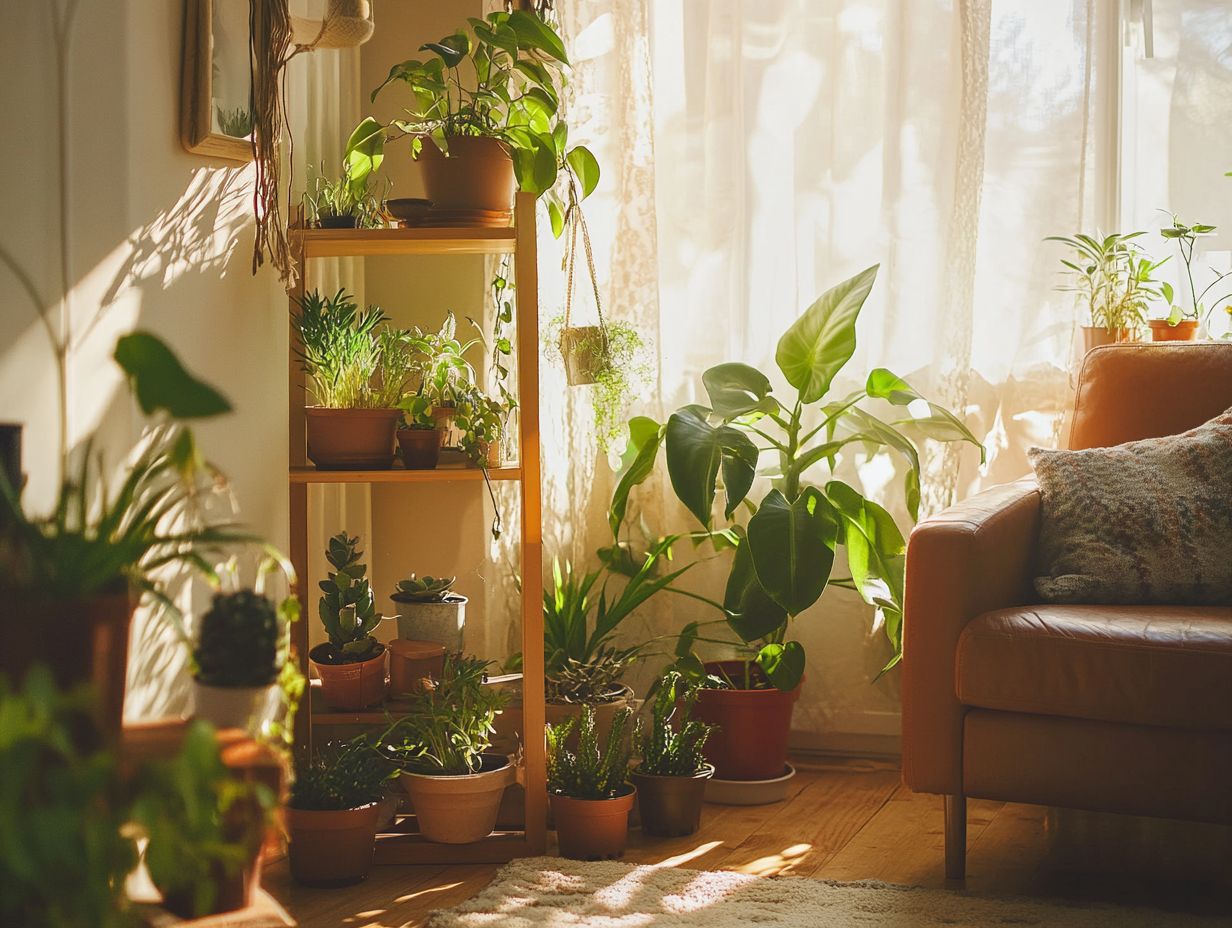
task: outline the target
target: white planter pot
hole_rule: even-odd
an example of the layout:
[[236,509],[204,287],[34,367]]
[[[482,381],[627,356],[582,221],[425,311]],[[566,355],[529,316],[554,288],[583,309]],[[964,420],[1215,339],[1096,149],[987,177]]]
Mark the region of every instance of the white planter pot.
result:
[[399,638],[434,642],[440,644],[451,654],[463,650],[463,633],[465,621],[465,607],[468,601],[465,596],[454,594],[448,601],[439,603],[405,602],[393,599],[399,616],[397,620]]
[[273,720],[280,704],[278,683],[274,683],[263,687],[220,687],[204,685],[194,680],[193,685],[193,717],[207,720],[217,728],[237,728],[256,733],[261,731],[265,725]]

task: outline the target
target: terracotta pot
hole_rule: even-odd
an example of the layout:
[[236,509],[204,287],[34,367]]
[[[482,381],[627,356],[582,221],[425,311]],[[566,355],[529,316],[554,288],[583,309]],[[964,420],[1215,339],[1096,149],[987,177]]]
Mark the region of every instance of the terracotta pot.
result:
[[463,639],[465,623],[465,609],[468,598],[459,594],[451,594],[446,601],[438,603],[410,602],[399,599],[396,595],[390,598],[396,604],[398,632],[400,638],[437,643],[447,651],[454,652],[463,650]]
[[440,679],[443,672],[445,648],[437,642],[398,638],[389,643],[390,696],[395,699],[406,693],[422,691],[424,678]]
[[[701,689],[693,715],[699,720],[720,726],[707,741],[704,755],[715,768],[715,777],[727,780],[763,780],[782,776],[785,766],[792,711],[800,689],[799,685],[791,691],[784,692],[774,688],[741,690]],[[725,672],[731,680],[740,680],[745,670],[742,660],[707,662],[706,672],[718,675]]]
[[554,817],[560,856],[581,860],[597,860],[621,857],[627,844],[628,818],[636,796],[636,789],[628,785],[627,792],[613,799],[589,800],[551,794],[550,799],[551,810]]
[[335,409],[309,406],[305,409],[307,433],[307,455],[318,468],[331,470],[388,469],[392,464],[394,452],[394,435],[402,412],[396,409]]
[[279,707],[279,685],[276,683],[261,687],[222,687],[205,685],[193,680],[193,717],[207,720],[218,729],[234,728],[260,733],[266,723],[272,720]]
[[434,142],[424,138],[418,162],[421,166],[426,197],[432,201],[434,210],[466,210],[507,211],[511,209],[516,186],[512,158],[506,146],[498,140],[475,136],[455,136],[448,139],[449,157],[442,154]]
[[[596,726],[596,733],[600,744],[606,744],[615,716],[619,710],[630,705],[633,699],[633,690],[627,687],[624,694],[611,702],[593,704]],[[580,718],[583,708],[582,704],[548,702],[545,707],[545,722],[556,725],[570,718]],[[576,750],[578,735],[576,725],[565,745],[571,750]],[[628,727],[631,735],[632,719]]]
[[404,465],[408,469],[435,469],[439,461],[442,434],[438,429],[415,428],[413,429],[397,429],[396,436]]
[[502,795],[514,779],[514,770],[506,756],[484,755],[481,771],[475,774],[454,776],[434,776],[405,772],[399,776],[410,797],[421,835],[431,841],[447,844],[470,844],[487,837],[494,829]]
[[499,440],[488,442],[480,442],[482,447],[485,459],[485,464],[488,469],[497,469],[501,467],[503,462],[503,452],[501,442]]
[[631,779],[637,791],[642,828],[645,833],[656,836],[670,837],[689,835],[697,831],[707,782],[714,774],[714,767],[708,766],[700,772],[691,776],[655,776],[632,771]]
[[1167,320],[1150,320],[1152,340],[1157,342],[1170,341],[1191,341],[1196,340],[1198,332],[1198,322],[1194,320],[1182,320],[1174,326],[1169,324]]
[[1135,330],[1128,328],[1109,329],[1101,326],[1082,326],[1084,354],[1099,346],[1135,341]]
[[297,882],[314,886],[342,886],[357,883],[366,878],[373,862],[376,829],[380,804],[375,802],[355,809],[332,811],[304,810],[288,807],[285,812],[289,838],[289,859],[292,876]]
[[235,911],[253,905],[255,901],[255,894],[260,885],[261,859],[258,852],[247,865],[232,873],[227,873],[219,863],[211,864],[210,877],[215,887],[215,896],[213,904],[208,911],[198,913],[195,909],[195,886],[182,887],[166,892],[160,891],[163,897],[162,907],[180,918],[188,920]]
[[18,685],[32,665],[45,664],[60,687],[69,688],[85,683],[92,684],[96,695],[97,714],[101,730],[107,734],[117,734],[121,730],[131,621],[134,606],[127,592],[75,600],[59,600],[14,596],[0,603],[5,628],[3,642],[0,646],[0,672]]
[[311,663],[321,679],[321,698],[330,705],[340,709],[362,709],[381,702],[385,699],[386,683],[386,650],[384,646],[378,655],[365,661],[341,664],[320,663],[315,656],[324,645],[318,645],[310,654]]
[[572,386],[586,385],[595,383],[607,364],[607,358],[602,350],[603,332],[599,326],[570,326],[561,331],[559,345],[565,365],[568,383]]
[[460,432],[455,425],[456,411],[453,406],[433,406],[431,413],[432,417],[436,423],[441,448],[448,448],[456,447],[460,439]]

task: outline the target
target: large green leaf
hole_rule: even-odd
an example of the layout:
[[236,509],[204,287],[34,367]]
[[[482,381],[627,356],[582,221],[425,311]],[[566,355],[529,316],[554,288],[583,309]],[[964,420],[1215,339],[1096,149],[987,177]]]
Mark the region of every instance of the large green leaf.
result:
[[663,438],[663,427],[651,417],[638,416],[628,422],[629,438],[622,460],[622,467],[609,509],[608,520],[614,537],[618,539],[626,511],[629,494],[634,487],[644,482],[653,470]]
[[859,424],[860,430],[857,434],[848,437],[847,441],[859,440],[870,444],[882,444],[897,451],[903,455],[907,463],[907,470],[904,478],[906,504],[913,520],[917,519],[920,501],[920,466],[919,453],[913,442],[891,425],[860,409],[853,407],[845,414]]
[[[849,567],[854,587],[866,602],[877,607],[892,610],[901,615],[906,542],[890,513],[842,481],[832,481],[825,486],[825,492],[841,520]],[[899,646],[900,642],[891,637],[891,643]]]
[[506,22],[516,35],[519,47],[523,49],[534,49],[545,53],[563,64],[568,64],[568,59],[564,45],[559,35],[536,14],[528,11],[514,11],[509,16]]
[[773,685],[781,691],[790,691],[800,683],[804,673],[806,658],[803,646],[794,640],[783,643],[773,643],[765,645],[759,652],[757,661]]
[[577,146],[568,152],[567,159],[568,164],[577,177],[582,189],[582,199],[588,197],[597,187],[600,177],[600,169],[598,161],[590,150],[583,146]]
[[805,403],[817,402],[826,394],[834,377],[852,356],[855,348],[855,322],[875,280],[879,265],[874,265],[829,290],[816,300],[781,338],[777,346],[776,361],[788,382],[799,390],[801,401]]
[[764,638],[783,626],[787,619],[787,613],[762,589],[753,566],[751,550],[746,537],[737,547],[725,592],[724,605],[729,626],[744,642],[753,642]]
[[708,420],[710,409],[697,405],[688,405],[679,410],[670,417],[665,430],[666,452],[669,474],[676,495],[706,528],[710,527],[718,472],[722,466],[726,497],[725,513],[729,516],[748,493],[755,475],[758,453],[755,445],[744,433],[730,426],[712,426]]
[[792,503],[776,488],[768,493],[749,522],[747,542],[758,581],[767,594],[790,615],[797,615],[818,600],[828,580],[833,563],[838,526],[831,506],[821,493],[810,486]]
[[910,419],[898,420],[897,425],[912,425],[929,437],[942,441],[967,441],[980,449],[982,464],[986,458],[986,450],[982,444],[958,417],[940,405],[927,401],[901,377],[884,368],[877,368],[870,373],[866,387],[869,396],[884,399],[896,406],[907,408]]
[[432,42],[422,45],[419,50],[424,51],[431,51],[439,56],[447,68],[456,68],[471,50],[470,38],[464,32],[460,31],[452,35],[444,37],[438,42]]
[[725,419],[730,419],[765,408],[765,404],[772,388],[769,379],[754,367],[738,362],[719,364],[704,372],[702,379],[709,396],[714,412]]
[[138,331],[119,338],[114,353],[114,359],[128,376],[139,404],[146,416],[162,410],[177,419],[205,418],[229,412],[232,406],[218,391],[189,374],[168,346],[155,336],[145,331]]
[[362,196],[366,189],[369,176],[380,167],[384,156],[383,151],[385,139],[385,128],[370,115],[364,119],[355,129],[348,140],[345,151],[345,160],[350,188],[358,196]]

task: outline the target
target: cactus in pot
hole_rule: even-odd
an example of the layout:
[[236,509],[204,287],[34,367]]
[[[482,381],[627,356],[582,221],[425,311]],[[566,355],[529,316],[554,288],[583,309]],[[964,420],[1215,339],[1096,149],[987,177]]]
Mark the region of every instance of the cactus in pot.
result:
[[[623,856],[627,839],[628,816],[637,791],[628,783],[630,747],[627,729],[633,710],[625,706],[616,713],[606,739],[599,737],[594,706],[584,704],[580,717],[570,718],[559,724],[546,726],[548,790],[561,856],[585,861]],[[578,732],[576,751],[570,748],[570,737],[576,725]]]
[[210,721],[217,728],[240,728],[258,730],[271,719],[277,708],[277,681],[283,661],[280,652],[284,643],[285,624],[272,600],[251,590],[242,591],[216,594],[209,610],[202,617],[192,657],[194,677],[194,716]]
[[450,654],[463,650],[463,635],[467,598],[452,591],[457,577],[438,577],[411,573],[408,577],[400,581],[391,594],[391,600],[398,605],[400,614],[398,618],[399,638],[430,642],[442,645]]

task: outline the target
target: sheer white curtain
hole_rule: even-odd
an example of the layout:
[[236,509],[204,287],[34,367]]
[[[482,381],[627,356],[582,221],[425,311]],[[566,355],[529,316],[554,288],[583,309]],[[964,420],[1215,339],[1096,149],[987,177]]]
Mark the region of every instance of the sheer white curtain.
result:
[[[572,138],[592,145],[603,166],[603,180],[587,211],[597,238],[606,312],[634,324],[655,344],[658,383],[633,409],[660,419],[681,403],[701,398],[700,373],[714,363],[742,359],[777,378],[772,356],[779,333],[823,290],[868,265],[880,262],[880,276],[860,322],[858,347],[844,391],[875,366],[887,366],[962,415],[989,451],[983,468],[973,448],[929,449],[924,508],[938,508],[983,486],[1022,475],[1029,445],[1052,443],[1066,398],[1074,318],[1071,301],[1054,291],[1058,255],[1042,237],[1098,224],[1103,86],[1096,64],[1114,22],[1099,18],[1110,5],[1081,0],[593,0],[558,5],[574,64],[569,111]],[[795,721],[804,741],[839,744],[843,733],[891,736],[898,731],[894,680],[868,685],[886,655],[864,605],[838,589],[796,621],[811,668]],[[585,394],[563,388],[563,380],[544,391],[547,491],[548,539],[578,556],[606,542],[602,517],[612,482],[585,431]],[[905,518],[894,462],[858,455],[843,463],[844,474]],[[651,532],[677,531],[691,524],[660,476],[636,498]],[[633,636],[670,631],[703,614],[688,600],[658,601]],[[721,590],[727,564],[718,559],[690,575],[699,589]]]

